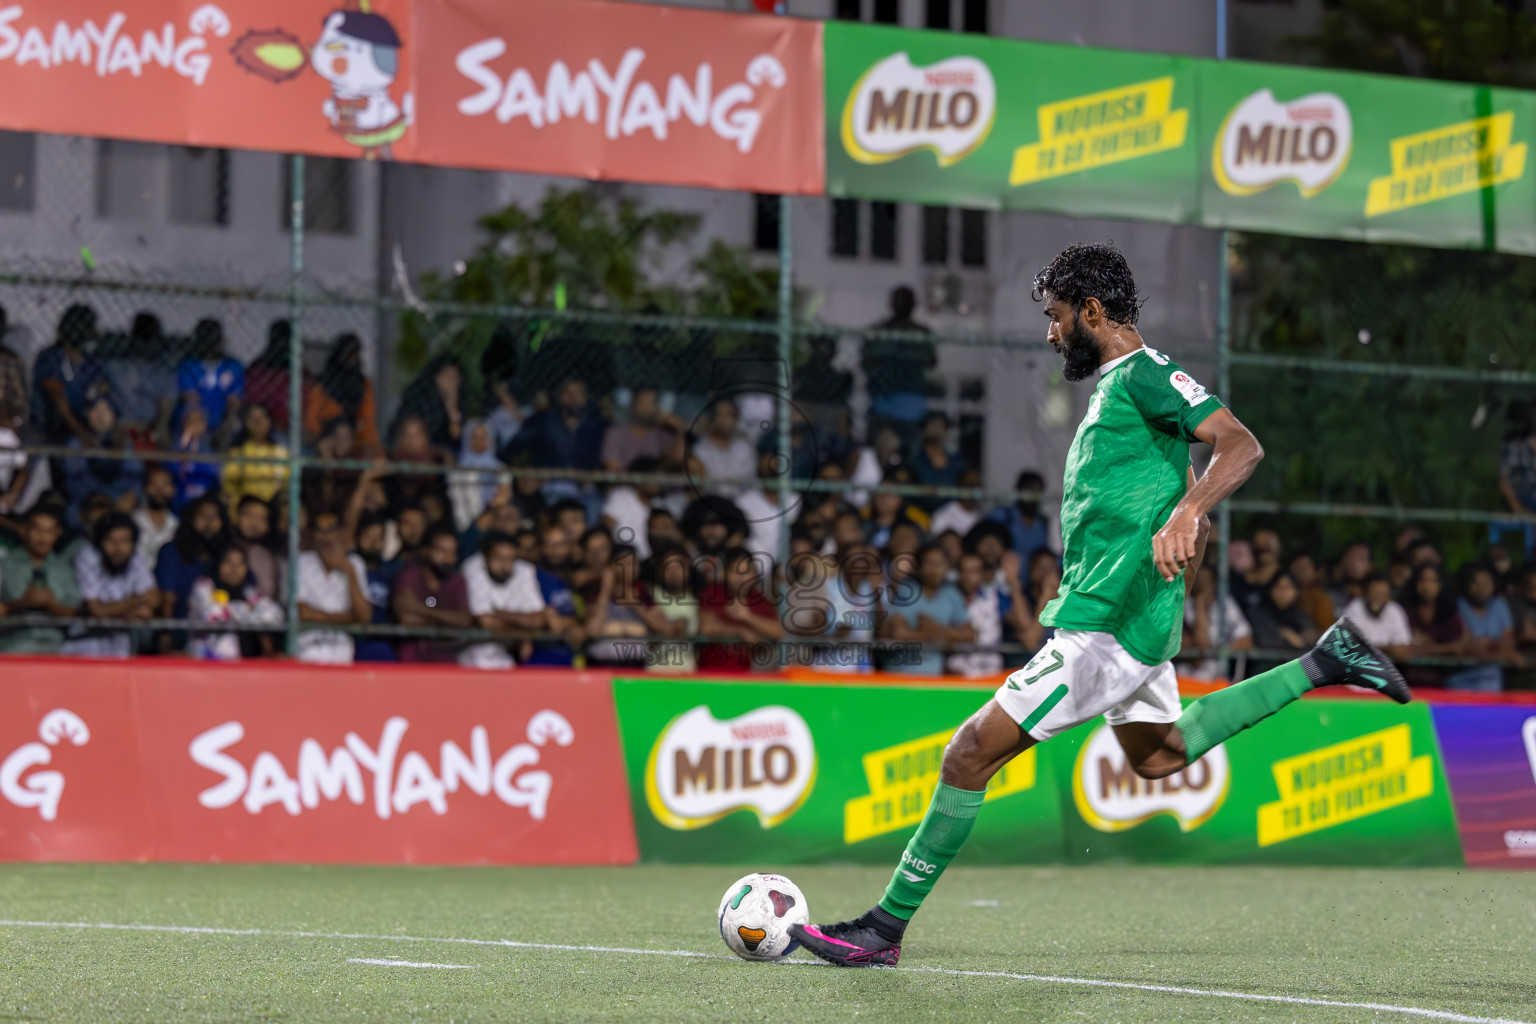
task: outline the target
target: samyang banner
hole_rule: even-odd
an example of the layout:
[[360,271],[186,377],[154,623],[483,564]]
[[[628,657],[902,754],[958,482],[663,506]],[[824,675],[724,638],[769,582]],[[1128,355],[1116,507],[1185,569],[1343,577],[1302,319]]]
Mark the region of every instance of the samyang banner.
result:
[[0,860],[293,862],[488,864],[606,864],[634,862],[636,851],[608,675],[529,669],[510,675],[431,666],[327,667],[281,664],[213,665],[145,659],[121,663],[48,660],[8,662],[0,700]]
[[1536,134],[1536,93],[1275,65],[1185,58],[835,22],[825,27],[828,193],[841,196],[1171,222],[1325,237],[1536,253],[1536,196],[1527,150]]
[[215,3],[195,0],[30,0],[0,7],[0,128],[201,146],[424,162],[454,166],[767,192],[821,193],[823,185],[820,23],[590,0],[276,0]]

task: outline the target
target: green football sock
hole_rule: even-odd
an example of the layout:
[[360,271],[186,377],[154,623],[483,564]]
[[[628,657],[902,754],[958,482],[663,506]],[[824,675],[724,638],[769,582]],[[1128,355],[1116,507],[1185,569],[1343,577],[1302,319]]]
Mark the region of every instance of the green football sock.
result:
[[1176,724],[1183,736],[1186,749],[1186,763],[1192,764],[1210,750],[1231,737],[1270,716],[1315,687],[1302,661],[1298,659],[1202,697],[1190,705]]
[[904,921],[912,917],[947,866],[958,853],[968,838],[985,797],[985,792],[959,789],[940,782],[937,786],[926,814],[908,845],[879,904],[887,913]]

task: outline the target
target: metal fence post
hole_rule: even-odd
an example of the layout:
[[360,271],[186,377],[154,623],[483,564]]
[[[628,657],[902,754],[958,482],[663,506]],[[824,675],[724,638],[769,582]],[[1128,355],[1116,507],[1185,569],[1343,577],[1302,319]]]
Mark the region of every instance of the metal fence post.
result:
[[787,565],[790,548],[789,531],[787,521],[791,503],[790,482],[793,476],[792,455],[792,433],[790,421],[790,397],[794,383],[793,358],[793,337],[794,333],[792,231],[793,199],[788,195],[780,195],[779,200],[779,257],[778,342],[779,358],[785,370],[784,386],[780,389],[777,408],[779,468],[778,476],[780,520],[778,561],[781,566]]
[[[1229,237],[1227,231],[1223,230],[1218,233],[1218,300],[1216,342],[1216,389],[1222,401],[1231,404],[1230,349],[1231,317],[1231,286],[1229,268]],[[1225,609],[1230,594],[1229,563],[1229,549],[1231,538],[1231,500],[1222,502],[1217,511],[1217,531],[1218,555],[1216,568],[1217,576],[1216,642],[1219,658],[1224,661],[1229,630],[1225,617]]]
[[289,319],[291,328],[288,366],[289,370],[288,515],[287,541],[288,555],[286,606],[287,623],[286,646],[290,657],[297,657],[299,628],[298,611],[298,569],[300,546],[300,510],[303,407],[302,378],[303,372],[301,318],[305,215],[305,158],[301,153],[291,156],[290,269]]

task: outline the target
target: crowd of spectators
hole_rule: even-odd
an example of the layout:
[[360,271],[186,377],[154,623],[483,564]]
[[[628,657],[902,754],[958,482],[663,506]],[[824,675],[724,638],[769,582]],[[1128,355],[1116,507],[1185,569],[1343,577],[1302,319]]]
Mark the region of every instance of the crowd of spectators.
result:
[[[386,430],[357,336],[334,338],[320,370],[300,381],[301,409],[289,408],[290,325],[273,322],[265,349],[247,365],[227,354],[220,322],[205,318],[184,338],[167,338],[155,316],[141,313],[121,335],[102,331],[91,308],[73,305],[31,365],[0,343],[0,651],[118,657],[151,652],[225,661],[282,655],[290,592],[302,624],[295,654],[307,662],[444,661],[484,669],[531,665],[627,665],[671,672],[764,670],[785,667],[989,676],[1025,661],[1051,635],[1039,612],[1058,592],[1062,572],[1038,472],[1020,472],[1011,503],[894,492],[881,485],[981,486],[980,472],[954,447],[954,424],[928,407],[921,383],[932,357],[890,343],[865,357],[900,366],[872,408],[868,444],[857,444],[796,406],[791,421],[792,476],[821,482],[801,493],[780,494],[773,399],[739,387],[682,416],[676,395],[644,384],[594,390],[574,373],[521,401],[503,379],[484,379],[482,400],[471,401],[468,368],[446,354],[432,359],[405,388]],[[1517,573],[1499,558],[1452,573],[1422,534],[1405,533],[1389,566],[1375,567],[1369,546],[1353,544],[1327,565],[1306,551],[1283,555],[1279,535],[1267,528],[1232,546],[1229,597],[1219,608],[1213,553],[1193,584],[1186,608],[1187,671],[1203,675],[1232,670],[1202,653],[1224,642],[1249,673],[1302,651],[1342,612],[1405,663],[1416,684],[1497,690],[1536,644],[1536,569]],[[306,467],[298,481],[299,558],[289,566],[289,454],[294,448],[332,465]],[[560,477],[562,469],[638,474],[639,481],[608,483]],[[886,329],[920,331],[899,292]]]
[[[1291,659],[1306,649],[1341,615],[1349,617],[1371,641],[1401,664],[1411,685],[1493,692],[1529,682],[1528,672],[1536,655],[1536,564],[1515,565],[1503,545],[1489,545],[1483,558],[1448,567],[1440,549],[1420,530],[1406,527],[1394,540],[1389,560],[1378,561],[1368,543],[1351,543],[1329,563],[1304,548],[1285,552],[1277,530],[1262,526],[1231,547],[1229,590],[1225,605],[1219,603],[1213,557],[1202,569],[1185,604],[1185,647],[1212,649],[1224,635],[1226,647],[1240,652],[1248,674]],[[1205,658],[1185,666],[1193,674],[1217,675],[1230,668]]]

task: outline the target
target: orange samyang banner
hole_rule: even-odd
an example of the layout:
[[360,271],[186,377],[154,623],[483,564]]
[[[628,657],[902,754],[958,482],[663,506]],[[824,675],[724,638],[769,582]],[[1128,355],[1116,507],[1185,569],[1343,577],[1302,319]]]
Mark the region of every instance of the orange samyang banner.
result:
[[0,128],[213,147],[384,159],[576,177],[804,194],[823,191],[821,26],[814,22],[589,0],[278,0],[209,3],[193,0],[33,0],[0,9]]

